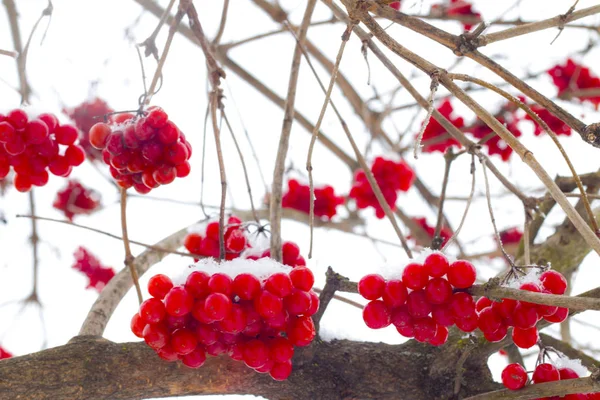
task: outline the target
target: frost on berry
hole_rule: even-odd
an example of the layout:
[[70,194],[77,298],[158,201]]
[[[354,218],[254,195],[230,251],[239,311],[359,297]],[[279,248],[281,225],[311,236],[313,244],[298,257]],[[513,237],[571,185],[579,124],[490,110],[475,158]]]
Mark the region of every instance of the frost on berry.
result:
[[[320,187],[314,187],[314,216],[328,220],[337,214],[337,207],[344,203],[344,197],[336,195],[332,186],[328,185]],[[288,189],[284,194],[282,200],[282,207],[294,209],[308,214],[310,210],[310,187],[301,183],[294,179],[288,180]]]
[[[131,320],[131,330],[137,336],[142,338],[163,360],[171,362],[179,360],[187,367],[198,368],[204,364],[207,356],[227,355],[234,360],[243,362],[258,373],[268,373],[276,380],[285,380],[292,372],[291,362],[295,347],[308,346],[317,334],[311,317],[318,309],[319,301],[312,289],[314,278],[309,270],[303,266],[295,268],[277,262],[267,257],[255,260],[238,257],[218,263],[212,258],[204,258],[173,279],[161,274],[153,276],[148,282],[148,291],[153,297],[145,301]],[[207,237],[214,238],[218,233],[213,224],[202,231]],[[289,257],[299,257],[299,247],[287,245]]]
[[106,267],[101,264],[100,260],[84,247],[79,247],[74,254],[75,261],[72,267],[85,275],[90,279],[87,288],[95,288],[99,293],[115,274],[113,267]]
[[56,198],[53,203],[54,208],[63,212],[66,218],[72,221],[75,215],[90,214],[100,207],[100,195],[95,191],[84,186],[76,180],[69,180],[66,187],[57,192]]
[[[395,209],[395,205],[399,192],[405,192],[409,190],[415,178],[414,170],[404,161],[398,162],[381,157],[377,157],[371,166],[371,171],[376,181],[380,188],[386,202],[392,210]],[[382,219],[385,215],[383,209],[379,203],[363,170],[357,170],[354,176],[354,182],[348,197],[355,199],[357,208],[362,209],[369,207],[374,207],[377,218]]]

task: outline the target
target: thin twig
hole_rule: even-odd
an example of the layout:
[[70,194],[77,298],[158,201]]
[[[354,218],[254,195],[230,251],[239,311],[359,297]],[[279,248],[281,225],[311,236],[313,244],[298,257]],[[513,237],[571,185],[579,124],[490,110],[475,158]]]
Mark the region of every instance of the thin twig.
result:
[[438,89],[439,85],[439,80],[438,73],[432,74],[432,79],[430,87],[430,93],[427,99],[428,106],[427,113],[420,130],[415,141],[413,152],[414,159],[418,159],[418,152],[421,146],[421,142],[426,129],[428,125],[434,110],[434,96]]
[[[32,292],[26,301],[32,301],[41,305],[39,301],[38,293],[39,263],[39,237],[37,231],[37,223],[35,219],[32,219],[31,224],[32,231],[31,234],[31,241],[33,257],[33,281]],[[35,201],[34,190],[32,189],[29,193],[30,211],[32,215],[35,215],[36,209],[35,205]]]
[[214,39],[212,44],[214,46],[218,45],[221,39],[225,29],[227,18],[228,11],[229,7],[229,0],[224,0],[223,9],[222,11],[221,18],[218,31]]
[[444,155],[445,163],[444,173],[441,192],[439,200],[437,220],[436,226],[434,231],[432,245],[432,249],[436,250],[440,248],[443,240],[440,236],[440,234],[444,220],[443,209],[446,194],[449,178],[450,169],[453,162],[456,158],[453,152],[452,147],[449,147],[447,151]]
[[124,261],[125,265],[129,268],[131,275],[133,281],[136,289],[138,300],[140,304],[143,302],[143,298],[141,290],[138,279],[138,275],[133,262],[134,258],[131,252],[130,243],[128,238],[127,223],[126,211],[127,195],[126,189],[121,188],[121,224],[123,241],[125,253],[125,257]]
[[16,58],[18,55],[18,53],[14,51],[4,50],[0,49],[0,55],[7,56],[14,58]]
[[453,240],[457,240],[457,236],[462,228],[464,223],[471,204],[474,197],[475,187],[475,157],[476,156],[472,155],[471,162],[470,172],[472,176],[472,180],[470,193],[468,197],[464,212],[458,227],[451,237],[442,248],[441,251],[444,252],[449,245]]

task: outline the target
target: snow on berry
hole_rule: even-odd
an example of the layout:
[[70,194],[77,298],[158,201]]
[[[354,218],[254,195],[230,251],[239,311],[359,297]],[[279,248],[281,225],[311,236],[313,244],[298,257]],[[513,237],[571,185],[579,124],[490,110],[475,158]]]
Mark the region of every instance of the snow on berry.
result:
[[62,110],[68,115],[70,119],[74,121],[75,125],[80,130],[80,143],[88,157],[92,160],[102,160],[102,152],[91,145],[89,138],[89,132],[92,126],[101,121],[104,116],[106,116],[114,111],[105,101],[99,98],[95,98],[95,99],[85,102],[71,109]]
[[274,380],[286,380],[292,372],[291,361],[295,348],[309,345],[317,334],[311,317],[318,309],[318,298],[312,290],[314,279],[310,270],[304,267],[292,268],[269,258],[255,260],[238,258],[218,263],[212,258],[206,258],[187,268],[173,281],[164,275],[157,275],[151,278],[148,285],[149,292],[153,297],[143,302],[131,321],[131,331],[143,340],[165,361],[179,361],[191,368],[202,367],[208,355],[213,356],[224,354],[238,361],[242,361],[249,367],[260,373],[269,373]]
[[[431,118],[424,132],[421,143],[423,147],[422,150],[425,153],[429,153],[437,151],[443,153],[449,148],[453,146],[460,147],[459,142],[449,134],[443,126],[433,118]],[[464,127],[464,120],[462,117],[454,115],[454,111],[450,100],[446,99],[442,103],[436,110],[456,126],[458,128]]]
[[1,345],[0,347],[0,359],[4,359],[13,357],[13,354],[9,352],[4,348]]
[[469,294],[460,290],[469,288],[475,281],[475,269],[472,264],[464,260],[449,260],[442,252],[429,250],[424,252],[419,259],[413,260],[399,273],[386,274],[387,278],[378,274],[370,274],[363,277],[358,284],[358,292],[366,299],[371,301],[363,309],[363,319],[366,325],[373,329],[381,329],[393,324],[400,335],[437,346],[444,344],[448,336],[448,327],[456,324],[461,329],[468,332],[476,328],[477,319],[473,297]]
[[[344,197],[336,195],[332,186],[326,184],[326,186],[314,188],[314,213],[316,217],[323,218],[327,220],[336,215],[338,206],[344,204]],[[282,207],[294,209],[308,214],[310,210],[310,187],[301,183],[294,179],[288,180],[288,191],[283,195],[282,202]]]
[[75,252],[74,255],[75,261],[72,267],[73,268],[86,275],[89,279],[89,283],[87,288],[95,288],[99,293],[114,276],[115,272],[113,268],[103,266],[98,258],[85,248],[80,246]]
[[[398,162],[381,157],[377,157],[374,161],[370,169],[376,180],[388,205],[394,210],[399,191],[405,192],[409,190],[415,178],[414,172],[406,162],[402,161]],[[349,197],[354,199],[358,208],[363,209],[369,207],[374,207],[378,219],[384,218],[385,214],[377,199],[363,170],[359,168],[354,175],[354,182],[350,192]]]
[[105,163],[110,166],[110,173],[120,187],[127,189],[133,186],[135,190],[142,194],[147,194],[153,189],[173,182],[177,177],[182,178],[187,176],[190,172],[190,165],[188,161],[191,155],[192,149],[185,136],[169,118],[167,114],[159,107],[151,107],[141,116],[136,116],[132,114],[118,114],[113,116],[110,123],[98,123],[91,127],[89,133],[89,139],[92,146],[102,151],[102,158]]
[[13,181],[14,187],[21,192],[28,192],[32,186],[44,186],[48,182],[49,172],[57,176],[66,177],[70,175],[73,167],[78,166],[85,160],[85,151],[76,143],[78,136],[77,129],[70,125],[61,125],[55,115],[48,113],[39,114],[34,118],[22,109],[15,109],[5,114],[0,114],[0,181],[7,177],[11,166],[15,173]]
[[95,191],[84,186],[76,180],[69,180],[66,187],[57,192],[56,198],[53,203],[53,207],[63,212],[66,218],[72,221],[75,215],[88,214],[94,212],[100,205],[100,195]]

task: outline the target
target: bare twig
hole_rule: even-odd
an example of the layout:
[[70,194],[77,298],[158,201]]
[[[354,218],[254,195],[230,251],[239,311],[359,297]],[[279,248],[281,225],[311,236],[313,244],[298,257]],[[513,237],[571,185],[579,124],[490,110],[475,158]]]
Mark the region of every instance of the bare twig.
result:
[[214,46],[218,45],[221,39],[225,29],[229,7],[229,0],[224,0],[223,8],[221,16],[221,18],[218,31],[214,39],[212,44]]
[[442,186],[441,192],[439,200],[437,220],[436,226],[434,231],[432,245],[432,249],[436,250],[440,248],[444,240],[440,237],[440,233],[444,222],[443,209],[448,183],[450,170],[452,163],[456,158],[451,146],[447,151],[444,156],[445,160],[445,165]]
[[427,99],[428,106],[426,115],[420,130],[415,141],[413,152],[414,159],[418,159],[418,152],[421,146],[421,142],[426,129],[433,113],[434,107],[434,97],[437,90],[439,86],[439,81],[438,72],[432,73],[432,80],[430,86],[430,93]]
[[451,237],[442,248],[442,253],[446,249],[453,240],[457,240],[458,235],[463,226],[473,198],[475,189],[475,157],[476,156],[472,155],[470,172],[472,176],[472,180],[470,193],[467,199],[467,203],[465,207],[465,210],[462,217],[458,227]]
[[121,188],[121,223],[122,233],[125,255],[124,263],[127,268],[129,268],[131,274],[132,280],[135,286],[139,303],[141,304],[143,302],[143,298],[141,290],[138,279],[138,275],[134,265],[133,264],[134,258],[131,252],[130,243],[128,238],[127,223],[126,211],[127,195],[126,189]]

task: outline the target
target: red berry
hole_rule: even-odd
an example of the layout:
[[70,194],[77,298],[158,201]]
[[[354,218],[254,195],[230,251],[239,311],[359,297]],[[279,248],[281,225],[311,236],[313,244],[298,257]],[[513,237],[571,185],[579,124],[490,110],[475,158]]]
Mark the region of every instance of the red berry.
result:
[[464,332],[471,332],[475,330],[478,326],[478,318],[475,312],[473,312],[473,313],[465,317],[458,319],[455,320],[455,325],[456,323],[457,328]]
[[205,346],[209,346],[215,343],[219,340],[219,333],[209,326],[207,325],[201,324],[196,327],[196,337],[199,343]]
[[561,295],[565,293],[567,288],[567,282],[564,276],[560,273],[552,270],[548,270],[541,274],[540,280],[544,288],[548,290],[549,292],[554,294]]
[[[556,306],[538,304],[535,308],[540,318],[544,316],[550,316],[554,314],[557,311],[558,307]],[[543,289],[542,292],[547,294],[551,294],[551,292],[546,289]]]
[[67,159],[63,156],[59,156],[50,162],[49,167],[50,172],[56,176],[65,177],[69,175],[72,169]]
[[363,319],[365,323],[369,328],[374,329],[379,329],[387,327],[391,324],[391,315],[389,310],[383,301],[378,300],[374,300],[369,302],[363,309]]
[[0,143],[5,143],[12,142],[14,139],[16,134],[15,132],[15,128],[9,123],[5,121],[1,121],[3,122],[0,122]]
[[414,323],[413,327],[415,340],[422,342],[427,342],[434,338],[436,332],[437,326],[431,317],[427,317],[414,319]]
[[428,273],[426,269],[422,264],[410,263],[404,269],[402,275],[402,280],[406,287],[411,289],[416,290],[424,288],[427,284],[429,279]]
[[455,319],[450,309],[449,304],[445,304],[441,305],[435,305],[433,306],[431,315],[434,320],[438,325],[442,325],[447,327],[454,325]]
[[484,331],[483,334],[486,340],[493,343],[498,342],[502,340],[506,337],[508,330],[508,326],[503,324],[495,331]]
[[493,303],[489,298],[485,297],[481,297],[477,300],[476,305],[476,311],[479,312],[487,307],[492,306]]
[[206,359],[206,355],[204,350],[202,347],[198,346],[195,350],[187,354],[181,358],[183,364],[190,368],[199,368],[205,363]]
[[[531,282],[529,282],[521,285],[519,289],[533,292],[540,293],[541,291],[541,287],[535,283]],[[529,302],[521,301],[519,302],[525,306],[531,307],[535,307],[538,305],[537,304]]]
[[139,314],[143,319],[147,323],[156,324],[163,320],[166,314],[165,306],[161,300],[155,298],[151,298],[144,301],[140,306]]
[[283,363],[274,363],[269,373],[272,378],[277,381],[282,381],[287,379],[290,375],[292,371],[292,361],[288,361]]
[[238,253],[244,250],[246,246],[246,238],[241,230],[236,229],[231,232],[225,241],[226,249],[230,252]]
[[291,292],[293,287],[292,282],[288,274],[281,272],[283,273],[276,273],[270,276],[265,282],[265,289],[274,294],[280,297],[288,296]]
[[144,320],[140,315],[139,313],[135,313],[131,320],[130,326],[132,331],[137,337],[142,338],[143,338],[143,331],[145,327],[147,324]]
[[424,266],[428,273],[432,277],[441,277],[446,274],[449,266],[449,263],[446,257],[442,254],[437,252],[431,254],[425,259]]
[[226,295],[222,293],[211,293],[206,299],[204,305],[204,309],[208,317],[215,321],[220,321],[227,317],[231,311],[232,303],[230,298]]
[[526,349],[533,347],[537,342],[539,338],[537,328],[535,327],[524,329],[517,328],[513,328],[512,337],[513,341],[517,347],[521,348]]
[[307,316],[311,316],[315,314],[318,311],[320,302],[319,298],[316,293],[311,290],[309,294],[311,298],[311,305],[309,309],[306,313]]
[[413,318],[421,318],[426,317],[430,313],[432,309],[432,305],[428,302],[427,297],[424,290],[420,290],[416,291],[413,291],[407,295],[407,304],[408,310],[410,314]]
[[532,378],[532,382],[536,384],[547,382],[556,381],[560,379],[560,374],[558,370],[554,365],[547,363],[542,363],[537,366],[534,371]]
[[148,283],[148,291],[150,295],[158,299],[163,299],[173,286],[171,279],[165,275],[161,274],[157,274],[151,278]]
[[16,174],[13,180],[13,184],[16,190],[20,192],[28,192],[31,188],[32,184],[29,176],[20,174]]
[[54,132],[56,141],[60,144],[69,146],[73,144],[77,140],[78,136],[78,132],[76,128],[70,125],[62,125],[57,127]]
[[238,274],[233,281],[233,293],[243,300],[253,300],[260,292],[261,288],[261,284],[257,277],[251,274],[247,273]]
[[185,237],[184,242],[184,247],[191,253],[198,254],[202,240],[202,236],[200,234],[196,233],[190,233]]
[[283,300],[279,297],[269,291],[265,290],[260,293],[260,294],[254,301],[256,311],[264,318],[271,318],[281,313],[283,309]]
[[570,368],[561,368],[560,370],[559,368],[560,380],[576,379],[580,377],[579,376],[575,371]]
[[538,320],[538,315],[536,307],[528,307],[524,305],[519,301],[516,306],[513,313],[512,320],[514,326],[521,329],[527,329],[535,326]]
[[208,283],[208,287],[212,293],[222,293],[228,296],[230,296],[232,292],[233,285],[233,281],[231,277],[223,273],[215,273],[209,278]]
[[109,125],[105,123],[97,123],[90,128],[89,133],[89,140],[91,145],[96,149],[101,150],[105,148],[107,143],[108,138],[111,133],[111,129]]
[[165,125],[158,130],[157,139],[162,143],[167,144],[171,144],[175,142],[179,139],[179,130],[172,121],[167,121]]
[[291,360],[294,354],[294,348],[291,342],[286,338],[280,337],[276,337],[270,344],[270,358],[277,363],[283,363]]
[[153,107],[155,108],[150,109],[148,114],[146,118],[148,122],[148,124],[154,128],[161,128],[166,124],[168,120],[168,116],[166,112],[162,108],[158,107]]
[[291,341],[293,345],[300,347],[306,346],[310,344],[316,335],[316,332],[313,320],[307,316],[302,316],[292,320],[289,325],[287,329],[287,338]]
[[15,129],[20,130],[25,129],[28,121],[28,117],[26,112],[20,109],[16,109],[11,111],[6,115],[6,119]]
[[58,119],[52,114],[49,113],[39,114],[38,119],[44,122],[49,131],[49,133],[53,133],[59,124]]
[[452,286],[456,288],[463,289],[471,287],[474,283],[476,279],[476,271],[474,266],[469,262],[465,260],[457,260],[450,265],[447,272],[448,280]]
[[282,246],[282,250],[283,264],[293,266],[300,255],[300,249],[298,245],[292,242],[284,242]]
[[49,129],[47,125],[41,120],[37,119],[29,122],[25,130],[25,139],[28,144],[40,144],[45,141],[49,134]]
[[179,355],[174,351],[169,343],[167,343],[167,344],[159,349],[155,349],[157,353],[158,356],[162,359],[169,362],[173,362],[178,360],[179,359]]
[[172,333],[171,337],[170,342],[172,348],[177,354],[184,355],[188,354],[192,352],[196,349],[197,343],[196,337],[193,332],[187,329],[180,329]]
[[168,166],[164,166],[157,169],[153,172],[153,177],[156,182],[161,185],[171,184],[175,179],[177,175],[176,168]]
[[296,289],[294,289],[290,295],[284,298],[284,304],[288,312],[292,315],[301,315],[306,314],[310,310],[311,306],[311,295],[307,292]]
[[65,152],[65,157],[70,166],[79,166],[84,162],[85,158],[85,152],[83,148],[79,146],[75,145],[70,145]]
[[300,290],[309,291],[313,287],[314,283],[314,276],[311,270],[305,267],[296,267],[290,271],[289,275],[291,280],[294,287]]
[[209,288],[208,283],[210,278],[208,274],[204,272],[200,271],[194,271],[187,277],[185,285],[186,290],[196,298],[202,298],[209,292]]
[[435,346],[440,346],[447,342],[448,334],[448,330],[445,326],[441,325],[437,325],[436,330],[434,337],[429,340],[429,343]]
[[501,375],[503,385],[507,388],[511,390],[517,390],[522,388],[526,385],[527,381],[527,372],[521,365],[517,363],[513,363],[504,368]]
[[485,333],[492,333],[498,330],[502,324],[502,320],[501,316],[496,313],[491,306],[490,306],[483,309],[478,315],[478,326],[481,331]]
[[370,274],[365,276],[359,281],[358,286],[358,291],[365,299],[370,300],[376,300],[380,298],[383,294],[385,289],[386,284],[385,280],[381,275],[375,274]]
[[183,316],[189,313],[193,306],[193,296],[182,286],[176,286],[171,289],[164,299],[164,302],[167,313],[173,316]]
[[401,306],[406,302],[408,295],[407,289],[401,280],[389,280],[386,284],[382,298],[386,305],[391,308],[395,308]]
[[236,334],[242,331],[246,328],[247,324],[247,320],[246,315],[244,311],[239,304],[232,304],[230,313],[219,323],[219,326],[222,331],[226,333]]
[[147,324],[143,331],[143,336],[145,341],[151,348],[155,349],[159,349],[165,346],[167,343],[169,335],[166,327],[162,324]]
[[443,304],[448,302],[451,298],[453,293],[451,284],[445,279],[441,278],[432,278],[428,283],[425,289],[426,299],[432,304]]
[[467,293],[463,292],[453,293],[450,303],[450,308],[455,318],[460,319],[465,318],[475,313],[475,304],[471,295]]
[[554,323],[558,323],[563,322],[568,316],[569,312],[568,308],[558,307],[556,312],[550,316],[545,316],[543,317],[546,321]]
[[269,350],[265,343],[257,339],[253,339],[246,343],[243,347],[243,359],[246,364],[247,365],[252,368],[257,368],[262,366],[269,361]]
[[185,160],[185,162],[176,166],[176,171],[178,179],[179,178],[183,178],[188,176],[191,171],[191,166],[189,162]]

